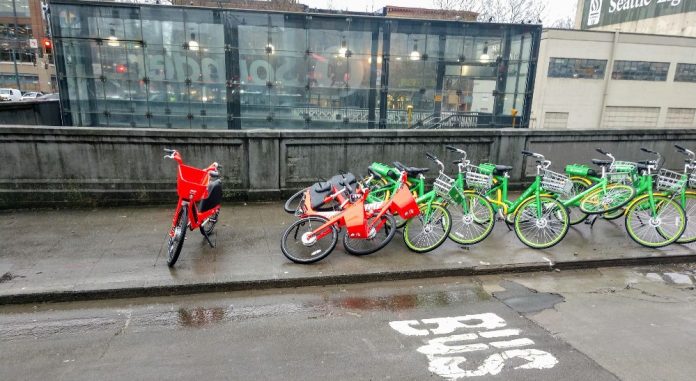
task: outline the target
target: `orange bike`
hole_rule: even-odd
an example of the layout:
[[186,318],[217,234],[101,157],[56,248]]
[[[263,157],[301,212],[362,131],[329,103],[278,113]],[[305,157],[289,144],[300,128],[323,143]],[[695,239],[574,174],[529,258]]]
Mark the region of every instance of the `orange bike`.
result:
[[[393,214],[409,219],[419,214],[418,206],[405,184],[406,173],[401,174],[401,186],[389,201],[365,204],[370,189],[360,184],[356,192],[348,185],[321,199],[325,201],[343,199],[339,204],[339,210],[317,210],[318,202],[312,202],[312,186],[306,190],[296,214],[300,219],[287,228],[281,239],[281,250],[286,257],[296,263],[311,263],[319,261],[329,255],[337,243],[339,230],[345,226],[346,230],[343,240],[345,251],[355,255],[366,255],[377,251],[387,245],[393,237],[397,229]],[[372,172],[369,180],[380,175]]]

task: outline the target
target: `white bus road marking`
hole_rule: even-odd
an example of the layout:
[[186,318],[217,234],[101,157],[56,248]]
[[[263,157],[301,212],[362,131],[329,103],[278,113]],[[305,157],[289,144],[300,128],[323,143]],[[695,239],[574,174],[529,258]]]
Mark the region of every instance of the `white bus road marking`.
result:
[[[517,338],[503,341],[481,342],[487,339],[500,338],[520,335],[522,330],[513,328],[501,329],[507,325],[504,319],[493,313],[479,314],[454,317],[446,317],[417,320],[393,321],[388,324],[398,332],[406,336],[422,336],[449,335],[424,339],[425,345],[418,347],[417,351],[427,356],[430,371],[444,378],[455,380],[466,377],[475,377],[489,375],[496,375],[503,371],[506,361],[516,358],[528,361],[522,365],[514,366],[513,370],[535,369],[537,370],[553,368],[559,362],[554,355],[538,349],[508,349],[535,345],[534,341],[528,338]],[[507,349],[501,352],[491,354],[480,364],[463,364],[468,360],[459,354],[465,353],[492,350]],[[453,334],[457,330],[477,330],[476,334],[472,332]]]

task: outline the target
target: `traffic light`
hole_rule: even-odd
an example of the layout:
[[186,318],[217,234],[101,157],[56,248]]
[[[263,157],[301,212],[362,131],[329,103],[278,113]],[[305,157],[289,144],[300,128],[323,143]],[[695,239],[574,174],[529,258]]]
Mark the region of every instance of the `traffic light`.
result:
[[45,54],[52,54],[52,43],[50,39],[44,39],[43,42],[43,46]]

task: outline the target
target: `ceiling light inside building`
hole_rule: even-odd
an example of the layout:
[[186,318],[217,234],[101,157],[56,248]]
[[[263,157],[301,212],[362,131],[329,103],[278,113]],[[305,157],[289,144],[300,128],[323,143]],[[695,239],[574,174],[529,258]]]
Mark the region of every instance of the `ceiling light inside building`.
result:
[[115,35],[115,31],[114,29],[110,29],[110,35],[108,38],[108,40],[107,45],[111,47],[116,47],[120,46],[120,43],[118,39]]
[[415,61],[420,60],[421,56],[419,52],[418,53],[417,39],[414,43],[413,51],[410,53],[409,58],[411,60]]
[[197,41],[195,39],[195,33],[191,33],[191,41],[189,41],[188,46],[189,46],[189,50],[194,51],[198,51],[199,49],[199,45]]

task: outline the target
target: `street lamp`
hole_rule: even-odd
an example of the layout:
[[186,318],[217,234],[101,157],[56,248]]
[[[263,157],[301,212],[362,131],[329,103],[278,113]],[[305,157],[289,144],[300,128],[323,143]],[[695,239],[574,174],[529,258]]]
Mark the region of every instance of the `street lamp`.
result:
[[268,37],[267,44],[265,48],[266,53],[270,55],[270,54],[274,54],[274,47],[272,44],[272,39],[270,35]]

